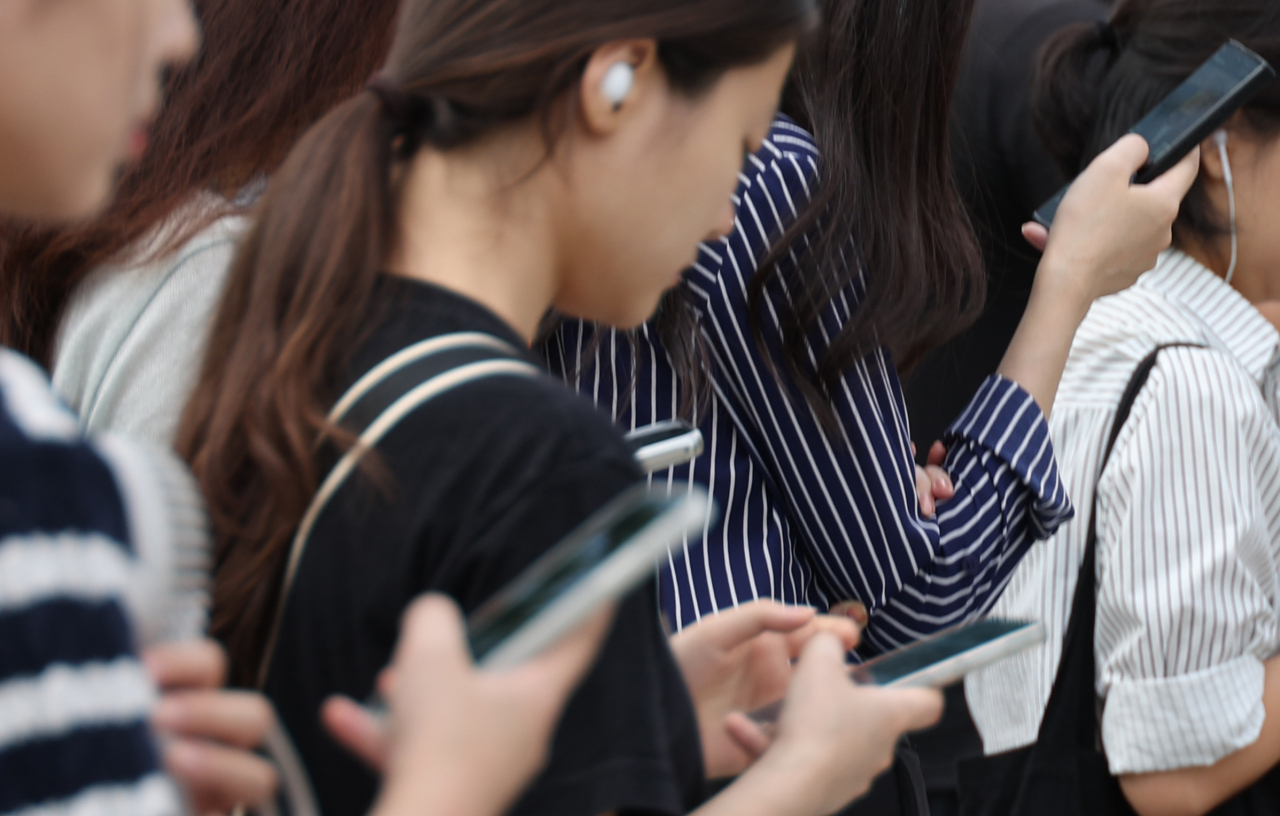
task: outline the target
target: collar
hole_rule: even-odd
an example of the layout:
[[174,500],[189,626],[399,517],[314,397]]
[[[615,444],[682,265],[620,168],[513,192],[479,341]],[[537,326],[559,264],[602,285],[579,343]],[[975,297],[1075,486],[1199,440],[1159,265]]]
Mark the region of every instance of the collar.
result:
[[1177,249],[1169,249],[1162,253],[1155,268],[1140,278],[1139,285],[1156,291],[1182,305],[1202,321],[1212,335],[1206,339],[1214,346],[1233,356],[1268,395],[1274,390],[1280,367],[1280,332],[1248,301],[1222,279],[1193,258]]

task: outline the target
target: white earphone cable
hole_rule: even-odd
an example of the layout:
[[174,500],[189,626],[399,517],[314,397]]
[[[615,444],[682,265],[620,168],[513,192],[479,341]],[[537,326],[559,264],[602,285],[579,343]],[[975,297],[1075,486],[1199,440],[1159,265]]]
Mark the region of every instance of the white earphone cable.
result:
[[1223,167],[1224,181],[1227,188],[1229,200],[1229,213],[1231,244],[1231,261],[1224,280],[1230,285],[1238,260],[1238,243],[1236,207],[1233,176],[1227,149],[1228,135],[1225,130],[1220,130],[1215,133],[1215,139]]

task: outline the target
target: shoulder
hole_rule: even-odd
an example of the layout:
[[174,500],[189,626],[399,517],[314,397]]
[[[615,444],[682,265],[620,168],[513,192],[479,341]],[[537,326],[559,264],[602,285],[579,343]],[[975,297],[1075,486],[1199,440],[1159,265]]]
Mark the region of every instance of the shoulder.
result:
[[[1114,407],[1136,367],[1156,346],[1172,343],[1207,345],[1210,335],[1207,327],[1201,319],[1183,305],[1148,287],[1135,286],[1118,294],[1102,298],[1094,303],[1076,334],[1064,374],[1055,408]],[[1224,364],[1232,361],[1222,352],[1204,350],[1188,355],[1177,349],[1163,351],[1157,366],[1166,369],[1180,361],[1203,354],[1222,356]]]
[[432,447],[465,444],[469,450],[484,452],[475,458],[476,467],[502,470],[519,462],[521,471],[551,473],[564,469],[601,468],[623,473],[628,479],[639,475],[619,429],[591,400],[547,373],[523,375],[500,375],[477,380],[436,398],[407,418],[397,432],[408,438],[430,440]]

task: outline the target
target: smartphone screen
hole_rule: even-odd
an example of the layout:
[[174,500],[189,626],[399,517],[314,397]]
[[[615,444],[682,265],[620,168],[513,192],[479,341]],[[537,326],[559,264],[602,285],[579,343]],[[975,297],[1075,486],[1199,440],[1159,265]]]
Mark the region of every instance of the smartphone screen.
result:
[[642,485],[628,491],[608,505],[540,558],[469,617],[468,636],[474,656],[478,662],[555,602],[566,595],[597,567],[627,545],[636,536],[671,510],[688,500],[683,495],[670,498],[655,495]]
[[[853,669],[851,674],[856,681],[867,684],[886,685],[897,683],[928,669],[934,669],[966,654],[1038,625],[1030,622],[988,619],[953,629],[925,639],[868,661]],[[1007,656],[1008,652],[1000,650],[993,652],[993,659]],[[972,670],[975,666],[965,665],[956,667]],[[1033,637],[1028,645],[1037,642]],[[1015,652],[1017,647],[1011,643]]]

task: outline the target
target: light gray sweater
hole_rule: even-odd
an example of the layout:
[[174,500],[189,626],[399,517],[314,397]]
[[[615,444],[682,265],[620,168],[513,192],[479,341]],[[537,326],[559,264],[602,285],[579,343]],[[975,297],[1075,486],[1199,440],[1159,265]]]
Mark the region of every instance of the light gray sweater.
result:
[[217,310],[238,242],[248,223],[244,216],[228,216],[218,220],[164,259],[134,267],[109,266],[97,271],[76,289],[59,331],[52,375],[54,388],[91,432],[111,431],[171,446],[183,411],[202,364],[211,321]]

